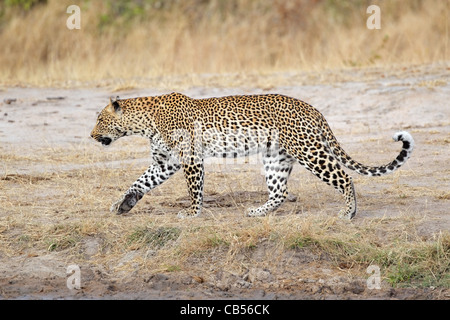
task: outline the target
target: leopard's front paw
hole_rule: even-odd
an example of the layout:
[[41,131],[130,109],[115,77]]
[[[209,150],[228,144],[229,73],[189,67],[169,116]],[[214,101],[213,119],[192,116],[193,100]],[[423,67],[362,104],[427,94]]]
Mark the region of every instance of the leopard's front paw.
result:
[[355,211],[350,211],[350,214],[348,210],[344,209],[343,209],[338,213],[338,217],[342,219],[348,220],[352,220],[353,219],[355,215]]
[[248,208],[245,214],[246,217],[259,217],[266,216],[267,213],[266,210],[259,208],[250,208],[249,210]]
[[192,218],[198,216],[199,214],[200,213],[195,210],[191,209],[184,209],[180,211],[179,211],[177,215],[177,217],[183,219],[188,218]]
[[110,210],[112,213],[119,214],[126,213],[130,211],[137,203],[142,197],[143,196],[137,193],[126,193],[116,202],[111,206]]

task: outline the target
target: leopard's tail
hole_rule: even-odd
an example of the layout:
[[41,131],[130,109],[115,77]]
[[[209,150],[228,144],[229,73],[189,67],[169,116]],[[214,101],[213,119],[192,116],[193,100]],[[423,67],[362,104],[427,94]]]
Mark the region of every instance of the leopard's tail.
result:
[[404,131],[397,132],[392,137],[395,142],[400,141],[403,143],[401,152],[399,154],[395,159],[386,165],[378,166],[367,166],[352,159],[342,148],[330,130],[326,136],[327,144],[338,161],[347,168],[353,170],[362,175],[371,176],[380,176],[388,174],[396,170],[404,164],[409,159],[414,148],[414,139],[408,132]]

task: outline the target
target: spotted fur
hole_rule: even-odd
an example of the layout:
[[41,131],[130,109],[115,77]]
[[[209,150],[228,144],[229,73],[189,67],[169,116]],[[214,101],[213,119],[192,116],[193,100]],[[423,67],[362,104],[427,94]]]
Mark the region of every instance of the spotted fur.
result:
[[259,207],[248,211],[248,216],[261,216],[278,208],[287,198],[287,182],[295,162],[299,163],[325,182],[334,187],[344,195],[346,206],[338,215],[350,219],[356,215],[356,199],[352,180],[343,169],[342,165],[363,175],[378,176],[393,172],[406,162],[410,156],[414,146],[414,140],[408,132],[399,132],[394,135],[394,141],[401,141],[403,145],[401,152],[394,160],[386,165],[375,167],[367,166],[353,160],[340,146],[322,114],[312,106],[300,100],[281,95],[270,94],[266,95],[234,96],[204,99],[193,99],[177,92],[167,95],[119,100],[113,100],[102,110],[90,136],[106,146],[124,136],[139,135],[149,138],[151,142],[152,164],[110,209],[118,214],[130,211],[145,194],[165,181],[182,167],[186,179],[191,200],[191,207],[178,213],[179,217],[193,217],[199,215],[202,207],[204,180],[204,159],[208,157],[240,157],[261,152],[269,194],[268,202]]

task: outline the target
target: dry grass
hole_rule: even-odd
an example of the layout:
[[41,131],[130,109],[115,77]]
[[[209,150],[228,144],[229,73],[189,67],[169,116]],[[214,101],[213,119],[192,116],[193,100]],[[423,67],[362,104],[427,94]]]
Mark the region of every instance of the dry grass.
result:
[[[161,86],[173,84],[181,74],[183,83],[190,85],[201,85],[212,80],[206,74],[264,74],[276,72],[338,68],[430,63],[449,60],[449,1],[431,0],[388,1],[368,1],[340,2],[328,0],[254,1],[207,1],[193,0],[180,2],[164,1],[160,9],[155,4],[160,2],[144,1],[146,10],[142,10],[132,1],[77,1],[81,8],[82,23],[81,30],[69,30],[64,26],[69,15],[64,10],[75,1],[50,0],[44,5],[36,5],[28,12],[3,6],[0,35],[0,78],[3,85],[26,84],[41,86],[105,85],[113,82],[120,89],[138,86],[150,78]],[[382,11],[382,30],[370,30],[366,29],[367,7],[371,4],[378,4]]]
[[[393,217],[386,216],[358,219],[351,223],[338,219],[332,213],[342,202],[340,197],[313,177],[303,173],[294,173],[291,191],[305,199],[295,203],[287,203],[274,215],[258,219],[247,219],[242,216],[245,209],[264,200],[265,189],[262,179],[258,179],[259,170],[250,168],[225,174],[216,171],[208,173],[204,214],[201,218],[186,221],[176,218],[177,211],[187,205],[186,190],[183,175],[178,173],[166,183],[154,190],[139,203],[132,213],[124,216],[112,216],[108,210],[109,206],[144,169],[137,166],[121,164],[118,169],[94,167],[92,156],[94,147],[86,145],[83,150],[69,148],[61,161],[86,167],[31,175],[7,172],[0,177],[2,212],[0,216],[0,255],[11,257],[22,255],[33,257],[55,252],[72,263],[100,266],[110,274],[118,274],[138,269],[142,272],[185,272],[202,275],[202,279],[218,269],[230,270],[239,273],[252,267],[247,257],[250,252],[259,248],[274,248],[264,262],[258,261],[264,267],[269,267],[281,260],[284,255],[302,250],[314,253],[318,260],[330,261],[336,269],[365,277],[365,268],[372,264],[380,265],[384,280],[394,286],[449,287],[450,235],[444,232],[425,236],[418,231],[423,222],[429,221],[426,211],[415,211],[399,203],[399,199],[390,196],[383,200],[384,207],[399,206],[400,214]],[[402,197],[430,197],[430,191],[423,188],[408,188]],[[379,209],[381,195],[378,191],[372,208],[370,194],[363,198],[367,211]],[[395,180],[386,182],[387,191],[390,195],[399,193],[388,190],[401,185]],[[4,165],[16,166],[14,157],[3,157]],[[87,243],[95,239],[96,251],[88,253]],[[104,161],[108,159],[99,158],[94,161]],[[216,267],[209,270],[205,265]],[[383,180],[378,180],[377,184],[383,184]],[[210,196],[215,201],[207,201]]]

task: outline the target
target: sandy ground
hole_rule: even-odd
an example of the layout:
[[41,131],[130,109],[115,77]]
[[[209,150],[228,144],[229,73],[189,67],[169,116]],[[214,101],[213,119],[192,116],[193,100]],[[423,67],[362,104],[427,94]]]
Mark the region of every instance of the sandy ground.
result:
[[[449,198],[450,86],[449,67],[430,66],[405,69],[397,73],[379,71],[363,72],[346,72],[335,81],[316,81],[307,86],[301,75],[286,75],[281,85],[266,87],[252,85],[233,87],[192,87],[181,92],[195,98],[237,94],[280,93],[307,101],[323,113],[343,147],[356,159],[367,164],[385,164],[398,154],[400,145],[392,142],[390,137],[398,130],[407,130],[415,137],[416,147],[410,160],[401,170],[403,174],[393,175],[391,180],[356,178],[355,186],[359,197],[359,213],[353,223],[357,224],[365,218],[407,214],[416,217],[417,231],[422,237],[431,237],[450,229]],[[368,290],[365,278],[351,276],[344,272],[337,272],[331,261],[320,259],[309,252],[279,253],[278,265],[271,270],[256,267],[243,274],[236,274],[217,268],[213,277],[205,278],[186,272],[165,272],[143,273],[137,270],[128,274],[108,274],[98,266],[82,266],[82,290],[69,290],[66,285],[68,260],[63,251],[43,253],[35,256],[25,253],[7,254],[0,251],[0,298],[7,299],[220,299],[320,299],[324,298],[351,299],[449,299],[449,290],[441,288],[392,288],[384,282],[381,290]],[[132,89],[115,92],[105,89],[3,88],[0,92],[0,152],[25,157],[65,146],[89,146],[95,143],[88,138],[98,113],[113,94],[122,98],[162,94],[169,92],[150,88]],[[0,165],[0,177],[74,171],[81,167],[74,163],[28,162],[19,161]],[[269,244],[261,245],[251,253],[251,260],[260,261],[278,250]],[[220,174],[230,170],[210,164],[205,178],[220,179]],[[8,197],[0,195],[0,219],[6,220],[11,213],[5,209]],[[99,239],[84,239],[84,250],[95,252]],[[216,198],[212,195],[206,198],[206,208],[215,206],[215,201],[228,202],[229,198]],[[296,166],[292,180],[309,177],[304,169]],[[326,215],[332,215],[339,203],[340,197],[332,198]],[[108,149],[112,159],[103,166],[111,169],[124,163],[114,163],[114,149]],[[377,205],[378,200],[394,196],[393,206]],[[186,194],[174,195],[173,203],[185,205]],[[7,195],[8,181],[3,178],[1,192]],[[134,258],[132,250],[117,263]],[[307,204],[309,200],[297,194],[299,203]],[[135,164],[145,168],[146,159],[141,159]],[[412,195],[404,198],[396,194],[403,191]],[[394,190],[388,188],[391,182],[398,187]],[[169,212],[175,212],[167,202],[166,207]],[[247,169],[258,175],[256,167]],[[214,259],[220,259],[221,253],[219,249]],[[101,148],[94,146],[92,150],[103,152]],[[120,145],[129,149],[132,143]],[[16,197],[34,197],[20,194]]]

